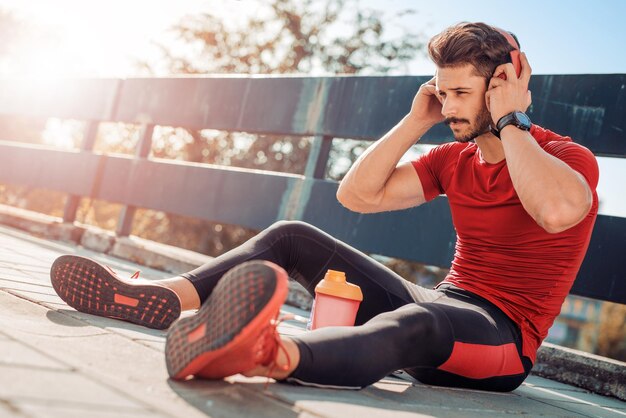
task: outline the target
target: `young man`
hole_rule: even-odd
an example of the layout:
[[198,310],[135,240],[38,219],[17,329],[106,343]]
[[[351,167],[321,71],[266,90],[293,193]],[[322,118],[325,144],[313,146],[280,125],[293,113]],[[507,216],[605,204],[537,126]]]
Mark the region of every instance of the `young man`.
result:
[[[61,297],[77,310],[124,319],[150,327],[167,328],[183,309],[200,309],[196,315],[179,320],[170,327],[165,352],[169,374],[177,380],[192,376],[217,379],[234,374],[259,375],[310,385],[362,388],[401,368],[424,383],[509,392],[521,384],[531,369],[537,351],[572,284],[584,256],[596,216],[598,168],[594,157],[587,149],[531,123],[523,113],[530,104],[529,82],[532,70],[522,52],[520,77],[510,62],[513,46],[501,31],[481,23],[463,23],[449,28],[429,41],[429,53],[437,67],[436,76],[419,88],[410,111],[396,126],[363,153],[342,181],[336,197],[349,209],[364,213],[394,210],[420,205],[442,194],[447,194],[457,234],[456,252],[448,277],[433,290],[410,284],[374,260],[305,222],[278,222],[239,247],[182,276],[154,283],[131,283],[92,261],[72,256],[59,257],[51,271],[53,285]],[[364,292],[355,327],[328,327],[291,338],[276,334],[276,319],[287,292],[287,275],[304,285],[311,293],[328,268],[344,271]],[[443,121],[451,127],[455,141],[440,145],[411,163],[397,164],[402,156],[432,126]]]

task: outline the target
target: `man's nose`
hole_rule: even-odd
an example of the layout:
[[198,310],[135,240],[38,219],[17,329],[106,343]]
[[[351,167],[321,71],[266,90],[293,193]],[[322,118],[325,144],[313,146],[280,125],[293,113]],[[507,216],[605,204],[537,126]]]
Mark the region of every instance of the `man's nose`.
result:
[[452,117],[456,115],[457,113],[457,105],[455,101],[450,99],[451,98],[447,97],[443,99],[442,106],[441,114],[446,118]]

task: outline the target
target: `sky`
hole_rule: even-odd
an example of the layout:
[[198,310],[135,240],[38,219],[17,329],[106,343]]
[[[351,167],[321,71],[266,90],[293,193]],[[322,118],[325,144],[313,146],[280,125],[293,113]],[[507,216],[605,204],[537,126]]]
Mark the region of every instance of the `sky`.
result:
[[[387,0],[396,7],[413,7],[421,12],[412,18],[418,24],[423,26],[429,38],[445,28],[461,21],[480,21],[503,28],[516,34],[535,74],[626,73],[626,56],[623,52],[626,39],[626,26],[623,21],[626,14],[626,1],[614,0],[581,1],[577,0],[528,0],[517,2],[482,0],[469,1],[457,0],[442,0],[437,2],[398,0]],[[413,67],[419,76],[433,67],[423,59]],[[372,4],[381,3],[377,1],[368,1]]]
[[[428,39],[446,27],[461,21],[482,21],[515,32],[536,74],[626,73],[626,57],[622,44],[626,38],[626,25],[622,22],[626,12],[626,0],[579,1],[531,0],[516,3],[487,0],[441,0],[437,1],[407,0],[360,0],[362,6],[384,10],[387,16],[404,9],[414,9],[416,13],[404,17],[390,28],[389,36],[398,35],[401,27],[423,34]],[[110,77],[133,76],[135,57],[145,57],[152,48],[151,41],[161,39],[167,29],[185,15],[203,12],[216,14],[228,19],[236,20],[259,9],[261,0],[109,0],[104,3],[80,0],[0,0],[0,10],[9,11],[25,21],[44,26],[63,36],[56,45],[38,50],[34,47],[22,52],[27,60],[47,64],[32,66],[33,75],[76,75]],[[434,65],[424,56],[418,56],[404,72],[413,75],[426,75],[434,73]]]
[[[0,0],[0,11],[9,12],[25,22],[47,28],[50,39],[30,38],[30,47],[14,51],[26,65],[29,72],[21,77],[131,77],[137,75],[136,60],[149,57],[150,52],[155,50],[152,42],[163,38],[170,27],[187,14],[212,13],[234,22],[242,22],[248,14],[259,12],[263,0],[109,0],[102,2],[79,0]],[[413,9],[417,13],[408,15],[388,26],[390,37],[399,36],[404,29],[423,34],[424,42],[447,27],[461,21],[481,21],[515,32],[535,74],[587,74],[626,73],[626,57],[623,44],[626,39],[626,0],[567,1],[547,0],[527,0],[519,3],[489,0],[441,0],[435,1],[411,0],[360,0],[361,6],[383,10],[387,17],[406,9]],[[626,165],[622,159],[599,158],[601,172],[613,174],[601,177],[598,190],[604,202],[604,214],[626,217],[626,199],[623,190],[620,179],[626,177]],[[434,65],[423,54],[414,59],[402,73],[410,75],[434,75]],[[0,52],[11,47],[2,38],[3,31],[0,27]],[[10,69],[0,66],[0,77],[6,77]]]

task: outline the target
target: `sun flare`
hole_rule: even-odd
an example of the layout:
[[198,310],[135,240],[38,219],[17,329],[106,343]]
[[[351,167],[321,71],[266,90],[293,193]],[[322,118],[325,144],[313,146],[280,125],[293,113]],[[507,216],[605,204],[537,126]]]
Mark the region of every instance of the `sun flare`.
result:
[[0,77],[50,78],[67,77],[125,77],[137,75],[138,68],[137,63],[152,46],[152,41],[157,41],[182,15],[198,12],[203,8],[218,9],[232,1],[186,0],[179,2],[159,0],[111,0],[107,2],[87,2],[80,0],[31,0],[27,2],[20,0],[0,0],[0,11],[10,14],[16,21],[16,32],[3,41],[12,43],[11,53],[0,57]]

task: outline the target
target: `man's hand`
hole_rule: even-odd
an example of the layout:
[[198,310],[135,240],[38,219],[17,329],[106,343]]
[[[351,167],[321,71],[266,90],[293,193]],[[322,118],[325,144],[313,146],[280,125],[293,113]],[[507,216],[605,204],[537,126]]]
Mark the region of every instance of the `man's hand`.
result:
[[[529,64],[525,52],[520,53],[521,69],[521,73],[519,78],[517,78],[514,67],[511,63],[502,64],[496,68],[489,84],[485,97],[486,101],[486,105],[491,114],[494,128],[500,118],[514,111],[520,111],[525,112],[532,102],[531,93],[528,89],[529,82],[531,74],[531,68]],[[506,79],[499,78],[500,74],[506,74]]]
[[337,193],[337,199],[342,205],[351,210],[362,213],[370,213],[404,209],[422,204],[426,201],[422,185],[418,175],[410,162],[398,163],[409,148],[436,123],[443,121],[442,106],[436,93],[435,76],[427,82],[421,85],[413,100],[411,111],[387,133],[363,152],[341,181]]
[[423,126],[431,127],[445,119],[441,112],[442,112],[442,105],[436,93],[436,86],[435,88],[436,77],[434,77],[427,82],[421,85],[415,97],[414,97],[409,117],[416,122]]

